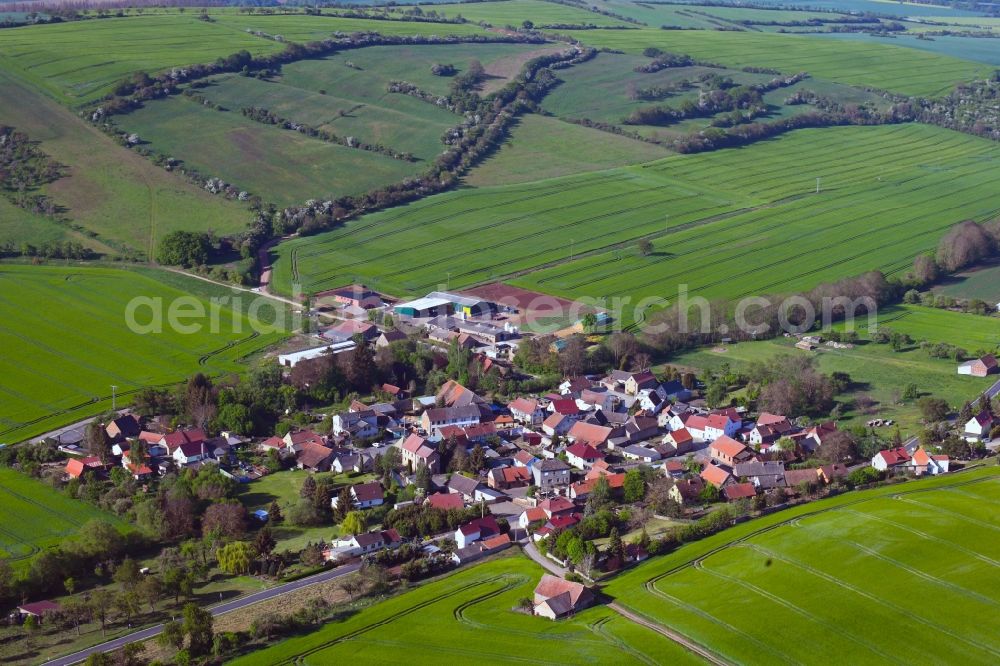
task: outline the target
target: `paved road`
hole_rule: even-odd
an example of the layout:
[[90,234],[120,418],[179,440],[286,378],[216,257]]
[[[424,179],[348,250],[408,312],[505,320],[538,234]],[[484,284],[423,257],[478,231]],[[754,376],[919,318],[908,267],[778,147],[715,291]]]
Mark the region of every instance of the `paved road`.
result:
[[548,557],[540,553],[533,542],[529,541],[524,547],[524,551],[532,560],[554,575],[560,578],[564,578],[568,570],[560,566],[554,561]]
[[994,398],[998,395],[1000,395],[1000,380],[997,380],[986,392],[990,399]]
[[[37,443],[49,438],[57,439],[59,435],[72,430],[80,430],[82,432],[89,423],[94,420],[93,416],[69,425],[64,426],[35,437],[31,438],[31,443]],[[118,409],[119,415],[123,414],[128,410],[122,409]]]
[[[360,569],[360,564],[355,563],[317,574],[313,576],[241,597],[209,608],[213,616],[218,616],[307,587],[332,580],[352,573]],[[113,651],[133,642],[143,641],[156,636],[162,631],[164,625],[160,624],[86,649],[73,654],[46,662],[43,666],[69,666],[84,660],[93,653]]]

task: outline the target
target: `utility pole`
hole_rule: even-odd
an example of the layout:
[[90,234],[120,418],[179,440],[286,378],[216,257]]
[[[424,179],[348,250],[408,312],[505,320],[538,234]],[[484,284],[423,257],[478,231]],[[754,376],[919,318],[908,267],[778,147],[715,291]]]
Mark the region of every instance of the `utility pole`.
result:
[[446,273],[447,277],[446,282],[446,290],[450,289],[450,271]]
[[669,233],[669,220],[670,216],[668,213],[665,217],[665,233]]
[[111,385],[113,395],[112,396],[113,403],[112,407],[113,411],[116,411],[116,392],[117,386],[115,385]]
[[816,180],[816,190],[815,190],[817,194],[820,193],[821,189],[821,178],[817,177]]
[[574,239],[570,239],[571,247],[571,252],[570,261],[572,262],[574,259],[574,255],[575,241]]

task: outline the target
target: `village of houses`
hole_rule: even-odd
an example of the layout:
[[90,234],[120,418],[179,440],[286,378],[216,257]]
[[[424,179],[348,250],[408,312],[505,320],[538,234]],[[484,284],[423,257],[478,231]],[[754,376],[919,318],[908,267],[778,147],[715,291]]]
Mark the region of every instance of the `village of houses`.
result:
[[[615,506],[640,505],[665,524],[681,524],[731,502],[765,511],[822,495],[828,487],[843,488],[851,471],[871,467],[881,475],[923,476],[947,473],[954,467],[948,457],[927,452],[914,439],[896,448],[880,451],[870,460],[846,460],[809,467],[802,461],[822,457],[824,444],[839,432],[836,422],[806,424],[795,414],[750,413],[738,408],[706,410],[695,386],[685,387],[680,380],[662,381],[649,370],[615,370],[606,375],[566,377],[554,392],[520,396],[502,405],[451,380],[432,395],[411,395],[400,387],[385,384],[377,394],[392,401],[355,401],[348,410],[326,415],[324,426],[251,441],[235,432],[210,437],[200,429],[153,430],[129,413],[106,425],[115,455],[136,480],[148,481],[173,469],[214,465],[237,481],[251,484],[269,471],[237,459],[236,452],[250,450],[278,457],[287,469],[276,474],[311,473],[364,474],[392,448],[401,462],[391,481],[400,487],[415,484],[421,472],[430,476],[429,488],[393,508],[416,505],[442,510],[479,508],[479,516],[434,539],[419,540],[426,549],[449,559],[449,565],[463,565],[520,543],[536,556],[543,551],[556,569],[575,566],[552,553],[556,537],[580,524],[590,512],[588,497],[599,485]],[[390,307],[398,327],[382,329],[366,317],[349,318],[317,334],[323,345],[280,356],[285,367],[362,344],[385,345],[416,330],[428,344],[465,344],[483,362],[506,366],[521,334],[495,303],[437,291],[423,299]],[[395,549],[407,541],[396,530],[377,525],[363,533],[331,537],[324,545],[324,558],[333,565]],[[574,612],[594,599],[583,585],[546,575],[535,591],[535,613],[554,619]],[[349,486],[354,509],[362,511],[384,505],[388,489],[377,479]],[[642,542],[632,538],[618,556],[598,549],[596,568],[609,571],[648,557]],[[641,470],[643,486],[668,485],[669,512],[642,495],[626,499],[624,491],[631,471]],[[349,314],[386,306],[373,291],[354,289],[335,294],[340,307]],[[481,453],[482,468],[472,473],[448,472],[441,454],[456,447]],[[966,438],[986,439],[997,421],[985,410],[964,425]],[[66,466],[66,475],[76,477],[103,467],[97,458],[73,457]],[[130,442],[143,441],[143,460],[130,459]],[[990,373],[996,370],[996,359],[967,371]]]

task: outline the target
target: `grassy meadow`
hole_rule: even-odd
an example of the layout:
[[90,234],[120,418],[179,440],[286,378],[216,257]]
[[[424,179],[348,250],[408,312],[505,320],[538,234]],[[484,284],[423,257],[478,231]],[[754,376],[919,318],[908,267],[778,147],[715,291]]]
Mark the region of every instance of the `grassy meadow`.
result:
[[[956,411],[967,401],[975,397],[992,384],[993,380],[956,375],[957,363],[952,360],[931,358],[926,351],[914,347],[895,353],[889,345],[862,343],[851,349],[838,349],[822,346],[815,352],[806,352],[796,349],[790,339],[780,338],[773,340],[740,343],[719,348],[702,348],[677,354],[668,359],[668,364],[702,372],[707,370],[720,371],[725,365],[737,371],[746,367],[749,363],[767,361],[779,356],[810,354],[816,359],[817,366],[822,373],[846,372],[853,382],[848,390],[836,398],[842,410],[841,425],[863,424],[874,417],[896,420],[905,435],[917,435],[922,428],[921,415],[915,400],[901,400],[908,385],[915,384],[921,396],[930,395],[946,400]],[[858,408],[857,401],[864,398],[872,400],[874,413],[865,413]],[[882,433],[888,436],[892,431],[887,430]]]
[[878,326],[910,335],[916,341],[944,342],[964,348],[973,353],[982,350],[987,353],[995,353],[1000,345],[1000,319],[995,316],[983,316],[915,305],[900,304],[883,310],[879,313]]
[[[219,309],[217,331],[213,331],[208,317],[195,320],[203,329],[186,335],[171,325],[171,302],[186,295],[189,309],[177,311],[178,323],[188,326],[192,321],[185,313],[200,304],[206,314],[213,311],[204,298],[194,297],[143,274],[123,270],[37,266],[1,266],[0,279],[0,345],[5,351],[0,367],[8,379],[0,389],[0,441],[10,443],[36,435],[58,425],[82,419],[111,407],[111,384],[116,385],[119,407],[129,401],[129,394],[147,386],[168,385],[183,381],[195,371],[213,375],[238,372],[246,367],[242,359],[281,339],[282,333],[257,333],[247,317],[222,305]],[[152,300],[134,311],[137,324],[152,324],[151,310],[162,305],[162,333],[141,334],[131,331],[126,322],[126,307],[136,296]]]
[[[179,159],[202,174],[219,177],[278,205],[289,205],[313,198],[327,198],[362,193],[421,173],[446,148],[440,139],[448,129],[461,123],[461,117],[433,104],[402,94],[386,92],[391,80],[406,80],[432,93],[447,95],[451,79],[430,74],[434,63],[453,63],[462,70],[474,59],[479,59],[497,84],[519,70],[521,62],[537,52],[552,51],[551,47],[509,44],[458,44],[368,48],[287,64],[272,82],[235,75],[216,76],[196,92],[224,109],[220,111],[179,95],[149,103],[116,121],[125,130],[138,133],[156,152]],[[341,146],[248,119],[240,111],[249,106],[264,107],[285,118],[416,156],[415,162],[394,159],[385,155]]]
[[[592,25],[601,27],[616,26],[628,26],[629,23],[580,8],[546,2],[542,0],[502,0],[504,1],[452,4],[436,4],[424,11],[432,10],[449,18],[460,16],[475,23],[485,22],[497,27],[513,26],[519,28],[526,19],[532,21],[536,27],[551,25]],[[412,7],[400,7],[400,9],[412,9]]]
[[988,305],[995,306],[1000,302],[1000,262],[965,270],[934,290],[952,297],[984,300]]
[[[952,662],[993,664],[1000,655],[1000,633],[989,623],[967,621],[971,617],[990,617],[1000,605],[1000,582],[994,574],[1000,564],[994,556],[1000,544],[1000,524],[994,507],[1000,499],[1000,476],[995,465],[966,473],[844,495],[782,511],[732,528],[643,564],[613,579],[606,590],[618,603],[707,647],[723,661],[738,663],[814,663],[820,653],[840,662],[859,664]],[[925,633],[941,639],[916,641],[912,637]]]
[[[447,271],[454,288],[507,277],[523,287],[567,297],[674,296],[679,285],[708,298],[785,292],[877,268],[892,272],[907,269],[914,255],[935,246],[945,229],[963,219],[985,217],[1000,209],[1000,199],[988,186],[993,151],[991,143],[925,125],[802,130],[745,148],[671,157],[650,164],[529,183],[451,192],[348,222],[343,228],[276,247],[275,286],[285,293],[295,281],[311,292],[360,280],[391,293],[406,295],[429,291]],[[642,237],[652,239],[653,254],[641,257],[634,245]],[[822,192],[815,194],[816,177],[822,177]]]
[[[268,510],[272,502],[277,501],[284,516],[287,516],[292,506],[298,502],[304,479],[312,473],[295,470],[290,470],[270,474],[252,482],[240,486],[238,498],[250,513],[259,509]],[[309,542],[316,543],[320,541],[329,542],[340,534],[337,525],[326,525],[315,527],[303,527],[292,525],[287,521],[272,527],[272,533],[277,543],[276,551],[287,550],[298,551],[305,547]],[[375,479],[375,475],[347,473],[340,475],[324,473],[315,476],[331,478],[338,489],[344,486],[367,482]]]
[[256,664],[327,664],[347,659],[369,663],[398,663],[400,653],[406,655],[407,664],[439,664],[444,659],[457,663],[506,664],[519,660],[536,664],[599,663],[630,664],[690,664],[698,661],[681,647],[658,634],[621,617],[601,606],[588,609],[570,618],[556,622],[518,612],[515,608],[523,597],[529,596],[543,573],[540,567],[521,555],[511,553],[461,570],[369,607],[307,635],[289,639],[231,662],[240,666]]
[[494,153],[469,173],[464,182],[475,187],[524,183],[532,181],[656,160],[669,154],[667,150],[655,145],[625,137],[565,122],[548,116],[530,114],[519,117],[506,142]]
[[139,71],[156,72],[173,67],[210,62],[244,49],[258,55],[281,51],[285,45],[237,30],[220,22],[212,23],[198,20],[193,12],[185,15],[155,15],[71,22],[49,25],[26,26],[0,31],[0,65],[41,89],[61,102],[73,106],[95,101],[112,90],[117,82]]
[[814,77],[857,86],[866,86],[909,95],[938,96],[946,93],[961,81],[988,75],[992,69],[987,65],[949,56],[880,43],[815,39],[811,37],[770,33],[706,31],[671,31],[644,29],[639,31],[611,30],[563,31],[588,45],[622,50],[637,55],[650,46],[737,68],[747,66],[774,68],[789,74],[804,70]]
[[300,42],[318,41],[329,38],[336,33],[375,32],[390,36],[431,35],[443,37],[484,34],[483,28],[474,24],[458,24],[346,18],[327,16],[313,16],[302,14],[248,15],[228,11],[212,14],[216,21],[216,25],[240,31],[260,31],[272,35],[279,35],[287,41]]
[[93,519],[100,519],[113,524],[121,525],[118,518],[93,506],[60,493],[44,483],[11,469],[0,468],[0,514],[3,518],[0,522],[0,559],[6,559],[16,566],[41,550],[59,544],[68,537],[75,535],[84,524]]
[[0,71],[0,124],[11,125],[37,142],[40,149],[66,168],[64,177],[42,188],[42,192],[54,200],[79,231],[18,209],[12,210],[10,216],[0,214],[0,240],[38,244],[48,240],[76,240],[103,252],[114,252],[117,248],[127,247],[148,255],[163,236],[178,229],[214,231],[222,235],[244,230],[249,219],[249,211],[244,204],[212,195],[182,177],[167,172],[140,155],[126,149],[88,123],[35,90],[11,77],[10,72]]

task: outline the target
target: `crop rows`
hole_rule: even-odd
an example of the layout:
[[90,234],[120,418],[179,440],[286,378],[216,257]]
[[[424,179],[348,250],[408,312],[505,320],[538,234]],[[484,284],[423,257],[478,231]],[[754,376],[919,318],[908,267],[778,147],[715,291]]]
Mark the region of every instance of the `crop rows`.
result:
[[[663,560],[639,567],[609,585],[609,592],[630,608],[717,650],[724,659],[740,663],[810,662],[819,651],[856,663],[874,663],[960,660],[964,663],[992,663],[1000,654],[1000,634],[987,624],[967,621],[969,617],[990,617],[1000,608],[1000,590],[994,573],[1000,564],[992,555],[1000,541],[1000,528],[993,508],[1000,499],[1000,477],[984,468],[967,476],[837,498],[725,532],[693,547],[685,547]],[[941,642],[915,644],[907,639],[914,631],[942,636]],[[903,624],[910,632],[886,632],[884,627]],[[759,617],[768,617],[768,631],[760,631]]]
[[[893,273],[906,267],[914,255],[934,246],[947,227],[967,217],[986,217],[1000,208],[991,169],[990,143],[931,127],[904,125],[806,130],[746,148],[664,159],[650,164],[521,185],[450,193],[346,223],[344,228],[279,245],[274,284],[284,290],[296,281],[311,292],[361,280],[402,296],[424,292],[447,280],[453,287],[513,276],[516,284],[566,297],[662,296],[683,282],[705,297],[736,297],[751,293],[778,293],[879,268]],[[651,238],[655,253],[640,257],[631,246],[639,237]],[[816,177],[821,177],[821,193],[815,193]]]
[[597,30],[570,32],[585,44],[623,50],[628,53],[639,53],[649,45],[734,67],[753,66],[774,68],[786,73],[805,71],[815,77],[860,86],[868,86],[904,94],[934,96],[943,94],[960,82],[988,74],[990,68],[982,64],[947,56],[887,44],[825,39],[771,33],[698,31],[668,31],[645,29],[641,31]]
[[[117,395],[123,400],[142,387],[182,381],[188,373],[198,371],[215,374],[240,370],[240,358],[276,341],[277,335],[255,335],[246,317],[238,317],[243,330],[235,331],[231,312],[223,307],[219,321],[219,332],[212,334],[208,320],[201,321],[204,330],[188,335],[171,330],[165,313],[174,299],[185,294],[144,277],[122,271],[99,269],[64,270],[39,267],[7,267],[0,271],[0,345],[6,352],[0,363],[0,371],[8,378],[0,405],[0,440],[13,441],[44,430],[46,426],[84,417],[110,404],[111,384],[118,386]],[[163,301],[164,332],[144,335],[131,332],[125,323],[126,304],[136,295]],[[136,317],[144,323],[151,315],[143,308]]]

